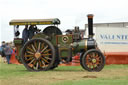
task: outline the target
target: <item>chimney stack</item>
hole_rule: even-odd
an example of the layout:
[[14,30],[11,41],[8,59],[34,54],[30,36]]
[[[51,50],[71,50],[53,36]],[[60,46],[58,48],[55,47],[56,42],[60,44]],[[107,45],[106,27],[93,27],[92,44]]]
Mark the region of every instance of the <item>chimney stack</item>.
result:
[[93,31],[93,16],[95,15],[91,14],[89,14],[87,15],[88,19],[88,32],[89,36],[88,34],[89,38],[93,38],[93,34],[94,36]]

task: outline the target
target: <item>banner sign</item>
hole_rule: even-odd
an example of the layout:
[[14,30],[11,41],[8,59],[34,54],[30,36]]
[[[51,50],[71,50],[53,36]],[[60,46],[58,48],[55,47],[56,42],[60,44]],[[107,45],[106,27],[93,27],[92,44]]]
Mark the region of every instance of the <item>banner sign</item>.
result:
[[128,52],[128,28],[116,28],[112,27],[114,28],[110,27],[96,27],[96,34],[95,32],[96,35],[95,36],[99,46],[101,49],[101,50],[105,51],[109,52],[107,51],[112,52],[118,52],[116,51],[121,52]]

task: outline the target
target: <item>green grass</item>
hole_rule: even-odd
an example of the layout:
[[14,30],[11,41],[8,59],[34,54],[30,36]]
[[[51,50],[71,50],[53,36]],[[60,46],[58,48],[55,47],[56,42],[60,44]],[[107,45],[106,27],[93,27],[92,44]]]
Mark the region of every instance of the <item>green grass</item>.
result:
[[128,81],[127,80],[123,80],[115,79],[117,80],[107,79],[102,79],[98,78],[100,79],[90,79],[86,80],[72,81],[65,81],[54,84],[51,85],[128,85]]
[[125,65],[121,64],[117,65],[115,64],[111,64],[113,65],[106,65],[104,69],[128,69],[128,64],[123,64]]
[[5,64],[1,63],[0,66],[0,78],[8,78],[14,76],[22,76],[27,74],[27,72],[23,65],[19,65],[11,64],[7,65],[9,64]]
[[84,69],[80,66],[60,66],[57,68],[53,70],[47,71],[35,72],[31,72],[27,71],[25,67],[23,65],[19,65],[11,64],[9,65],[4,63],[0,63],[0,85],[128,85],[128,65],[109,65],[105,66],[103,70],[100,72],[90,72],[83,70]]

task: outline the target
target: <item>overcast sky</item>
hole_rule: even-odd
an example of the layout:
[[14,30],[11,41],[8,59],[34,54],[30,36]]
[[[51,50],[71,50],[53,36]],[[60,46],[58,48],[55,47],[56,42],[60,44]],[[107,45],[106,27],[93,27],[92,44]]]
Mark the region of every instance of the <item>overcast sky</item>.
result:
[[7,41],[12,41],[13,39],[13,27],[11,26],[9,26],[9,21],[13,19],[34,19],[53,18],[59,18],[61,21],[61,25],[58,27],[62,30],[71,29],[75,26],[80,26],[81,29],[84,29],[84,24],[87,23],[87,19],[86,15],[91,13],[94,14],[94,23],[98,23],[115,22],[128,22],[128,0],[0,0],[0,42],[4,40]]

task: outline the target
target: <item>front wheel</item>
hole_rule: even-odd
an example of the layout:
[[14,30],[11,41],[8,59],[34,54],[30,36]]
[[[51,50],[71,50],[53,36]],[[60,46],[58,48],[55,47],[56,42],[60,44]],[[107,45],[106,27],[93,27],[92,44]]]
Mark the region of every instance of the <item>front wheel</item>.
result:
[[37,39],[33,39],[27,42],[24,46],[22,50],[21,57],[22,62],[26,68],[30,71],[40,71],[44,70],[45,71],[50,69],[53,65],[55,61],[55,49],[53,45],[47,40],[45,39],[39,38]]
[[90,71],[97,71],[97,72],[102,70],[105,64],[105,58],[103,54],[98,50],[94,49],[90,49],[92,50],[89,50],[83,54],[82,58],[81,59],[81,63],[83,64],[81,64],[84,69]]

